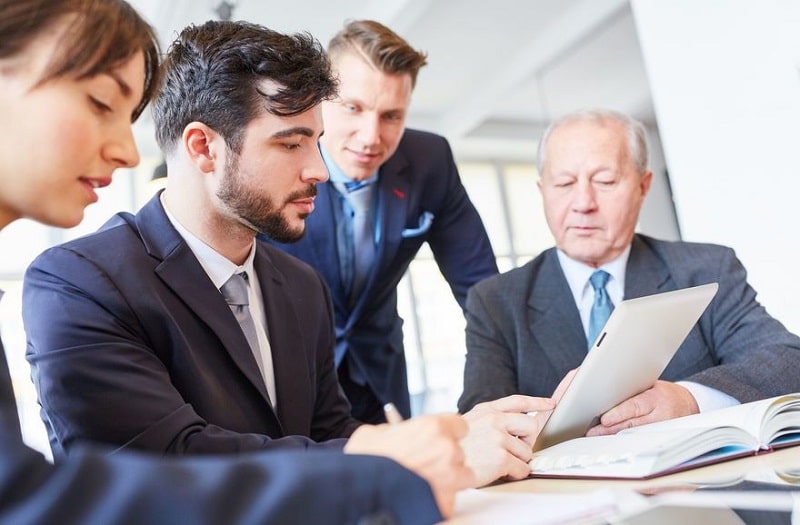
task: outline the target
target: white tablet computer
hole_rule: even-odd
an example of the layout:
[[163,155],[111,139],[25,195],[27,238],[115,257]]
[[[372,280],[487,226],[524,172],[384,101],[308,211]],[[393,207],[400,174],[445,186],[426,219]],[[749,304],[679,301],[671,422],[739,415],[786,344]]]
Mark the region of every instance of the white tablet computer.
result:
[[532,448],[536,451],[572,438],[584,436],[587,430],[597,424],[601,415],[623,401],[651,387],[657,380],[675,353],[716,293],[719,284],[712,283],[694,287],[622,301],[614,310],[563,396],[546,423]]

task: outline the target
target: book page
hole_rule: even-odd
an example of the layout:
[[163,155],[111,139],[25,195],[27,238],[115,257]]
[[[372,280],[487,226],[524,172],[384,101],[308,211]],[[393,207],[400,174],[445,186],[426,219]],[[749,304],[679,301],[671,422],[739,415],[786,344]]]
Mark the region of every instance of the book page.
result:
[[759,445],[752,436],[738,427],[726,426],[713,428],[685,428],[666,430],[656,433],[621,433],[616,435],[578,438],[564,442],[535,453],[530,463],[532,475],[551,476],[626,478],[637,478],[646,477],[660,472],[688,466],[700,462],[711,462],[725,457],[742,455],[757,449]]
[[800,394],[778,397],[633,428],[611,436],[586,437],[569,440],[536,452],[530,463],[532,476],[638,478],[720,461],[730,458],[754,453],[761,449],[769,448],[770,444],[759,439],[765,428],[771,436],[785,434],[783,440],[800,440]]
[[765,448],[777,444],[788,444],[800,442],[800,395],[793,394],[777,398],[765,415],[765,420],[762,426],[760,439]]
[[655,432],[662,432],[667,430],[704,427],[709,428],[724,426],[736,426],[745,430],[755,438],[760,440],[762,423],[769,408],[775,403],[782,400],[788,396],[777,397],[693,415],[668,420],[624,430],[619,434]]

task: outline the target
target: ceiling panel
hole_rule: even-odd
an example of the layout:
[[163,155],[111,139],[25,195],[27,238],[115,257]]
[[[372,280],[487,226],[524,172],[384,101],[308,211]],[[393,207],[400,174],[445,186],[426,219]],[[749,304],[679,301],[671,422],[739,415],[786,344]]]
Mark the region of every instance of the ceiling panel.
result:
[[[429,64],[421,71],[409,116],[409,125],[431,129],[449,137],[457,153],[472,158],[531,157],[531,145],[549,118],[585,106],[607,106],[631,112],[642,118],[652,118],[652,104],[628,0],[423,0],[308,0],[294,5],[262,0],[233,0],[233,19],[246,19],[283,32],[309,31],[325,44],[347,19],[373,18],[391,26],[414,46],[429,53]],[[155,26],[166,46],[184,26],[217,17],[218,0],[135,0],[131,1]],[[136,133],[144,154],[156,152],[147,117]]]

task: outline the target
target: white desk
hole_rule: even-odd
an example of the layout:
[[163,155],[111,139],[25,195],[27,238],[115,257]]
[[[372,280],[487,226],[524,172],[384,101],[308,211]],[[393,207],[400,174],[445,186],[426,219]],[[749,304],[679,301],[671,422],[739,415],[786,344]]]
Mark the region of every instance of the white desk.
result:
[[[525,480],[495,484],[476,491],[461,494],[457,504],[457,514],[446,523],[454,525],[476,525],[500,523],[534,524],[545,523],[639,525],[695,525],[760,525],[764,523],[789,523],[788,516],[800,500],[800,446],[765,454],[742,458],[647,480],[549,479],[531,478]],[[763,510],[771,513],[754,513],[766,518],[750,517],[745,520],[727,505],[740,509]],[[697,490],[732,487],[730,491]],[[794,520],[800,519],[800,512],[794,512]],[[751,484],[741,482],[756,482],[755,489]],[[798,492],[790,492],[793,486]]]

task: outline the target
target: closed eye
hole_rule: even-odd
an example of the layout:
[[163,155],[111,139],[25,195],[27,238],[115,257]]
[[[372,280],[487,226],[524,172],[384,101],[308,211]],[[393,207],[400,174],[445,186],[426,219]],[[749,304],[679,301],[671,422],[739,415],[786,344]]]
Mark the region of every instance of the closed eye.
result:
[[99,111],[103,113],[112,113],[113,109],[109,105],[90,95],[89,94],[89,99],[91,104]]
[[613,188],[617,184],[619,179],[615,178],[604,178],[600,179],[593,179],[592,182],[593,186],[600,190],[609,190]]

